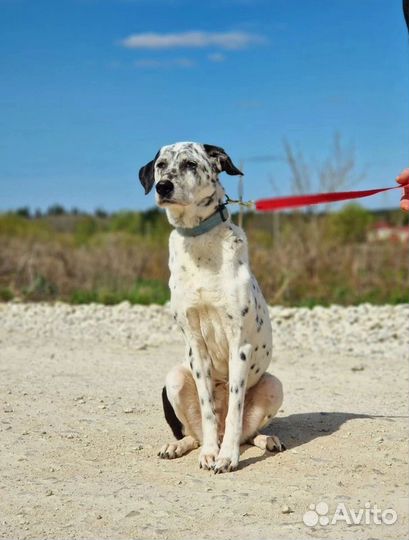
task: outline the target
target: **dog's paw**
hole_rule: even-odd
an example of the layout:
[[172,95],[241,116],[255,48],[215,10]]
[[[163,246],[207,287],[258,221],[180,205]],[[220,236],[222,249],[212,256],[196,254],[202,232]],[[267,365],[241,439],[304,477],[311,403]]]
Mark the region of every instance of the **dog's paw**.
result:
[[257,434],[248,440],[249,443],[263,450],[271,452],[281,452],[287,449],[278,437],[274,435]]
[[215,464],[213,469],[215,474],[219,474],[227,472],[231,472],[237,469],[238,465],[238,460],[233,460],[230,458],[218,457],[216,460]]
[[174,459],[182,456],[185,452],[185,450],[183,446],[177,442],[176,443],[172,443],[166,444],[162,447],[158,453],[158,457],[162,458],[163,459]]
[[229,448],[223,449],[223,446],[222,446],[213,468],[215,474],[222,474],[220,473],[235,471],[239,465],[240,453],[240,448]]
[[264,448],[270,452],[282,452],[286,450],[285,446],[280,440],[277,436],[273,435],[266,437],[266,447]]
[[180,457],[192,450],[198,448],[199,444],[198,440],[191,436],[187,436],[177,441],[172,443],[166,444],[162,447],[158,453],[158,456],[163,459],[172,459]]
[[217,448],[213,449],[209,448],[202,448],[202,449],[199,456],[199,467],[204,469],[206,470],[210,470],[214,468],[215,462],[219,449]]

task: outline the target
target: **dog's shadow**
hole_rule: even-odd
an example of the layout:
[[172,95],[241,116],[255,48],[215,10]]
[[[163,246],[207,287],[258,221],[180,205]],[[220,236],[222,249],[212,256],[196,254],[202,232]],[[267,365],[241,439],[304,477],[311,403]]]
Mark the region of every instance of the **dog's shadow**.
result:
[[[350,420],[363,419],[372,420],[376,418],[384,418],[385,420],[392,421],[393,416],[381,416],[351,413],[341,412],[310,412],[312,413],[293,414],[286,417],[276,418],[261,432],[267,435],[276,435],[285,446],[287,450],[306,444],[315,439],[321,437],[329,436],[335,432],[346,422]],[[273,457],[274,453],[266,452],[259,456],[246,458],[240,461],[240,468],[243,468],[259,461]],[[250,446],[244,444],[241,448],[241,453],[244,453]]]

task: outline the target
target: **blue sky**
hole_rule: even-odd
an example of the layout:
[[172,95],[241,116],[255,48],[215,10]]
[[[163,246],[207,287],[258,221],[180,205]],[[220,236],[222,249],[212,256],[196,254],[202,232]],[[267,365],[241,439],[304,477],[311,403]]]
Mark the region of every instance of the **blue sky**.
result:
[[[27,205],[44,209],[55,202],[91,211],[97,207],[113,210],[124,208],[141,209],[153,206],[153,195],[145,197],[137,179],[138,168],[151,159],[161,145],[187,139],[223,146],[237,163],[245,159],[245,195],[252,199],[274,195],[269,177],[273,177],[281,195],[289,193],[289,171],[284,161],[253,162],[247,158],[263,155],[282,156],[284,137],[300,149],[313,165],[326,158],[335,130],[345,142],[355,145],[358,172],[365,170],[366,177],[353,188],[386,187],[409,161],[409,44],[400,0],[221,0],[204,2],[181,0],[0,0],[0,51],[1,55],[0,118],[0,211]],[[369,207],[397,206],[398,192],[365,200]],[[223,178],[231,196],[236,195],[236,178]]]

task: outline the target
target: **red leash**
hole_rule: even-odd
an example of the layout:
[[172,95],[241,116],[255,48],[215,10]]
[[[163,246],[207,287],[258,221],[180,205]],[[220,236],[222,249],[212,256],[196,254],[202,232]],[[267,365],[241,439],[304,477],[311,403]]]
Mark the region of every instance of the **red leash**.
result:
[[356,191],[334,192],[305,195],[299,195],[256,200],[254,203],[256,210],[261,211],[273,211],[283,209],[295,208],[304,206],[348,200],[360,198],[369,196],[395,189],[402,189],[403,185],[398,185],[393,187]]

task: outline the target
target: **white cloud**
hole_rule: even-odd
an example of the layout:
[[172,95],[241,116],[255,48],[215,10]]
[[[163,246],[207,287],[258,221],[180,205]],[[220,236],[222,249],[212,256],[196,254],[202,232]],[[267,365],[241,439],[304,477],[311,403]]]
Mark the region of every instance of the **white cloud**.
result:
[[160,49],[179,48],[183,47],[188,48],[203,48],[211,46],[217,46],[226,49],[241,49],[253,44],[260,44],[266,41],[263,36],[238,31],[224,32],[212,32],[190,31],[186,32],[165,34],[153,33],[147,33],[133,34],[127,37],[120,42],[125,48],[144,49]]
[[138,68],[159,69],[176,67],[183,68],[191,68],[196,64],[188,58],[176,58],[174,59],[167,60],[147,59],[140,59],[134,62],[134,66]]
[[224,54],[220,53],[213,53],[211,54],[210,54],[206,57],[212,62],[219,63],[224,62],[226,58]]

